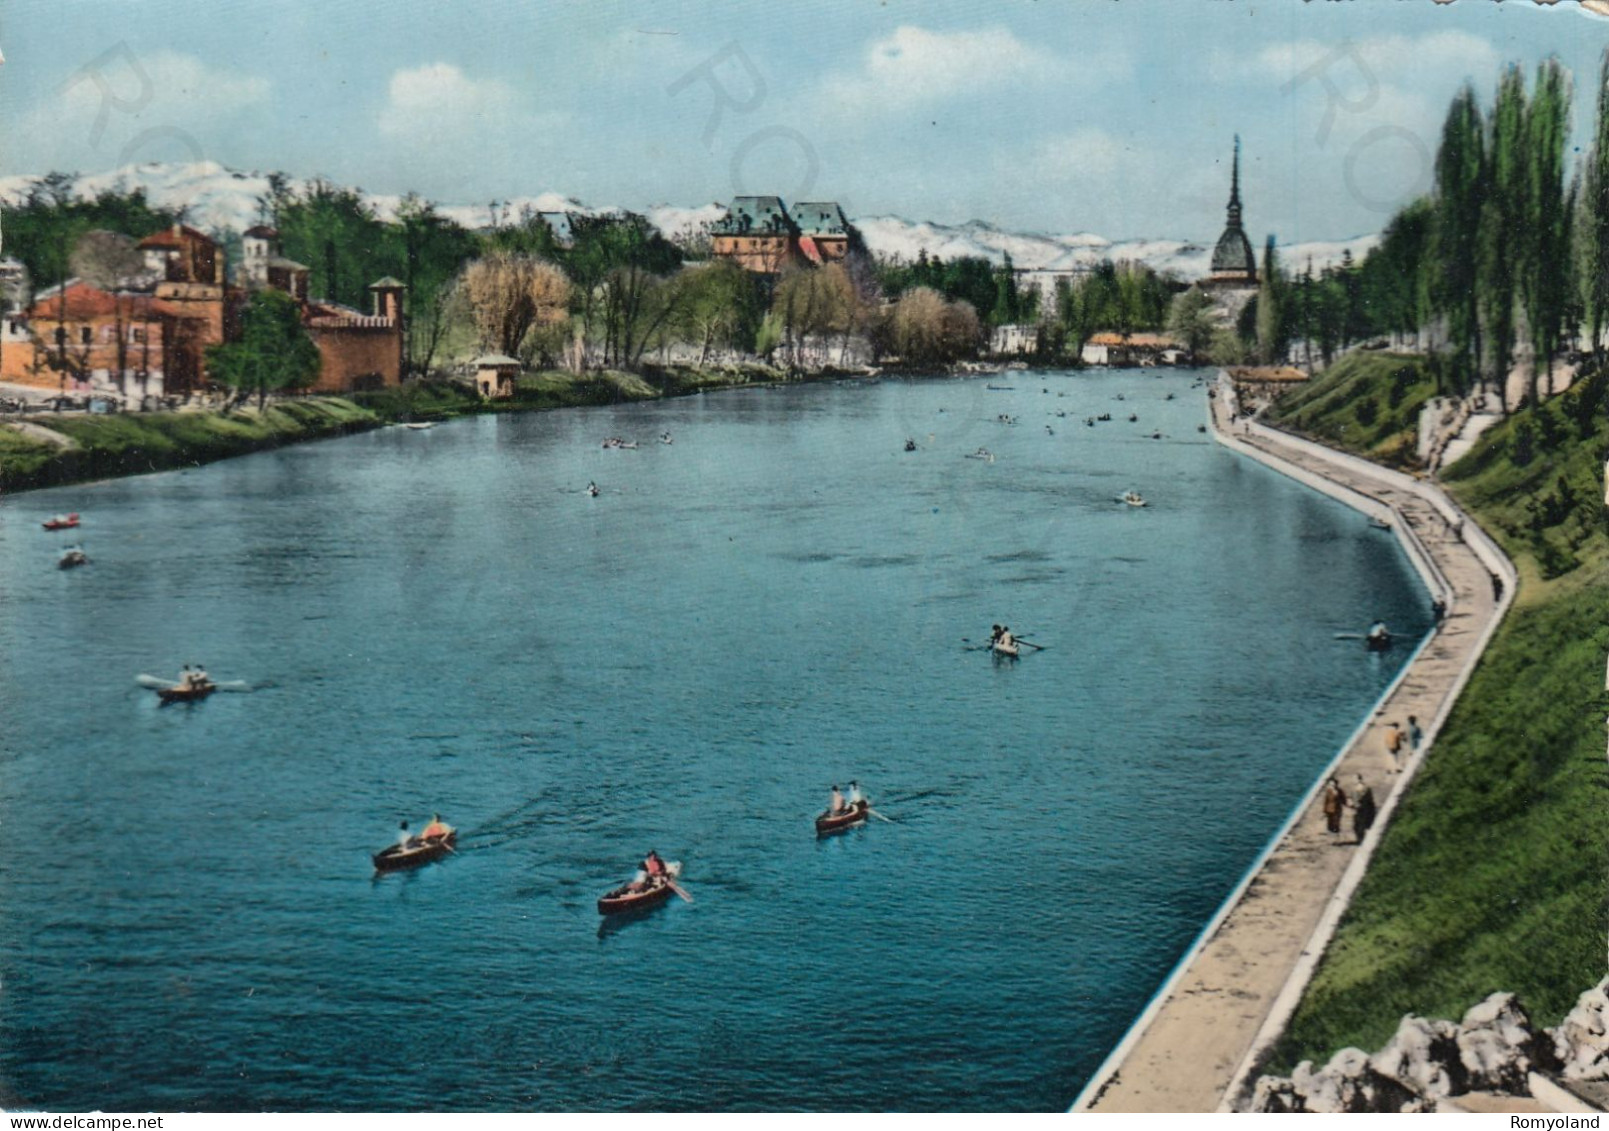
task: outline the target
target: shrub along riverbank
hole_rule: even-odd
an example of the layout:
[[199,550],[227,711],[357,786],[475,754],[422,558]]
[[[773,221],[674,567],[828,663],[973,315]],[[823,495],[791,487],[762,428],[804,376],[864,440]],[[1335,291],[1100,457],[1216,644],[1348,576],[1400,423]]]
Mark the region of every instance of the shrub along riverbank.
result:
[[[1405,1013],[1454,1019],[1494,990],[1517,992],[1539,1024],[1557,1025],[1581,993],[1603,977],[1609,896],[1609,771],[1605,758],[1604,656],[1609,647],[1609,537],[1599,470],[1609,431],[1604,412],[1605,377],[1600,371],[1537,408],[1523,410],[1486,434],[1472,453],[1443,472],[1444,485],[1512,556],[1523,578],[1515,605],[1490,645],[1380,844],[1379,849],[1269,1065],[1283,1073],[1305,1058],[1321,1063],[1342,1047],[1380,1048]],[[1400,415],[1381,430],[1361,432],[1356,407],[1342,392],[1391,365],[1407,364],[1414,374],[1399,400],[1404,407],[1434,393],[1422,362],[1376,357],[1357,367],[1335,369],[1280,406],[1280,418],[1317,438],[1391,463],[1408,428]]]
[[[787,372],[758,365],[695,369],[647,369],[642,375],[608,370],[579,374],[545,370],[520,377],[513,400],[483,402],[467,388],[450,382],[410,382],[396,388],[341,397],[311,397],[276,400],[260,413],[253,405],[227,412],[194,412],[33,416],[29,422],[59,435],[66,443],[54,442],[0,423],[0,491],[9,492],[187,467],[300,442],[362,431],[401,421],[439,420],[472,413],[532,411],[684,395],[704,390],[791,379]],[[839,375],[811,374],[812,380]]]

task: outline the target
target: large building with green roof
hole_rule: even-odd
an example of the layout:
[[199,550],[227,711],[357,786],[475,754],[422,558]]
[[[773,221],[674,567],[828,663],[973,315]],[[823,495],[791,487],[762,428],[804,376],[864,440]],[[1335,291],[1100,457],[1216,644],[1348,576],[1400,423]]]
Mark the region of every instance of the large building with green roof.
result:
[[726,212],[711,228],[712,254],[729,259],[755,273],[776,274],[789,262],[821,264],[844,259],[856,234],[836,201],[798,202],[790,210],[778,196],[740,196],[733,199]]

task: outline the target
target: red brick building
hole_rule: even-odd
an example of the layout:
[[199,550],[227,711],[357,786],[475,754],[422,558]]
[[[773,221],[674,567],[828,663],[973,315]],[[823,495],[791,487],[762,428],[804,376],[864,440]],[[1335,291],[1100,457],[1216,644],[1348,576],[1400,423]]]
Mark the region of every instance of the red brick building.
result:
[[[0,356],[0,379],[76,393],[114,392],[135,403],[148,396],[186,396],[207,388],[206,349],[233,339],[249,291],[228,284],[224,252],[214,240],[197,230],[178,223],[139,242],[150,281],[143,288],[108,292],[76,279],[44,293],[16,320],[28,330],[25,344],[8,343]],[[398,385],[403,373],[403,284],[389,277],[372,284],[373,314],[307,298],[307,268],[279,257],[277,232],[254,227],[245,242],[252,252],[244,275],[249,286],[283,290],[299,301],[307,330],[323,361],[313,391],[342,392]]]

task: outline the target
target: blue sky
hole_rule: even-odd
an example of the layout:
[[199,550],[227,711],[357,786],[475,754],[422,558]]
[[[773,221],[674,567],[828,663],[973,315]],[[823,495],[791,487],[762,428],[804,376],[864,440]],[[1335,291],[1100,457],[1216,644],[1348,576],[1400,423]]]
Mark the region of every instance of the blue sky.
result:
[[[1212,239],[1221,225],[1232,134],[1242,134],[1247,224],[1255,241],[1272,231],[1284,242],[1342,238],[1377,230],[1404,199],[1425,187],[1445,105],[1466,78],[1487,99],[1506,60],[1533,67],[1554,52],[1574,71],[1581,129],[1609,24],[1566,4],[1550,11],[1515,2],[1162,0],[1029,3],[796,2],[791,4],[419,2],[88,0],[9,0],[0,16],[0,173],[99,172],[133,161],[210,159],[237,168],[320,174],[377,192],[416,190],[438,201],[469,203],[556,190],[595,204],[709,203],[742,191],[840,199],[852,216],[890,213],[951,223],[977,218],[1018,230]],[[715,120],[716,82],[731,102]]]

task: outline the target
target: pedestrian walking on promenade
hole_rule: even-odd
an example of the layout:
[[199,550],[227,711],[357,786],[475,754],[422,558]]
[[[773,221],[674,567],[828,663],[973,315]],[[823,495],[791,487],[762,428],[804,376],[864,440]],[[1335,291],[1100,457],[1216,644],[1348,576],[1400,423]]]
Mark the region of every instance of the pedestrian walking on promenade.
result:
[[1342,830],[1343,817],[1347,802],[1345,791],[1336,777],[1332,775],[1326,783],[1323,808],[1327,831],[1333,835],[1338,835]]
[[1384,742],[1387,752],[1391,755],[1393,766],[1393,772],[1400,772],[1401,766],[1401,753],[1405,739],[1404,733],[1396,721],[1392,721],[1387,725],[1384,735]]
[[1375,800],[1372,792],[1360,774],[1356,777],[1357,785],[1352,801],[1354,812],[1352,825],[1357,844],[1361,843],[1374,822],[1377,812]]
[[1407,736],[1410,752],[1418,752],[1423,739],[1423,731],[1414,715],[1409,715],[1408,719]]

